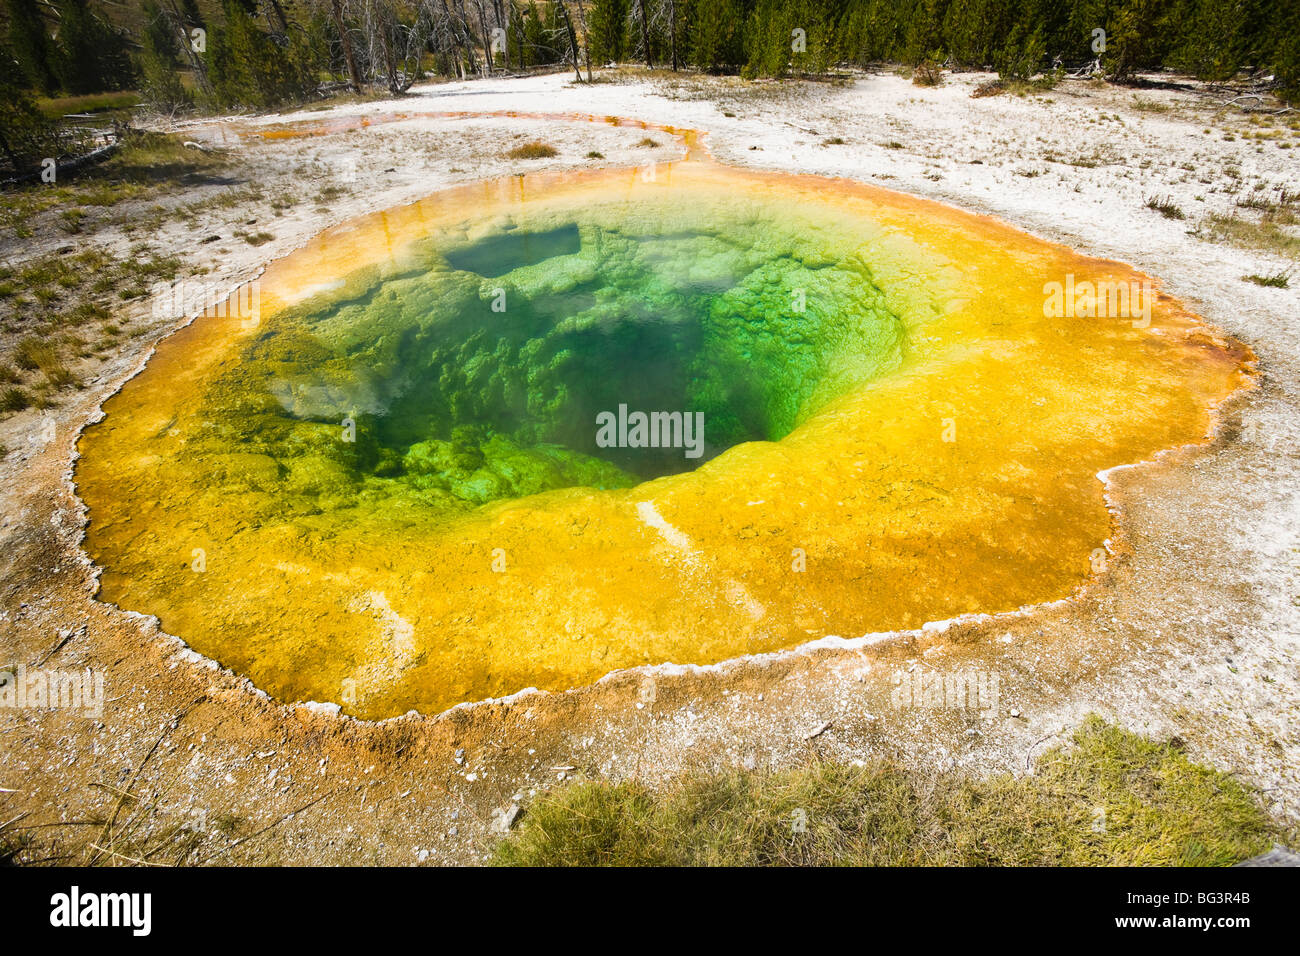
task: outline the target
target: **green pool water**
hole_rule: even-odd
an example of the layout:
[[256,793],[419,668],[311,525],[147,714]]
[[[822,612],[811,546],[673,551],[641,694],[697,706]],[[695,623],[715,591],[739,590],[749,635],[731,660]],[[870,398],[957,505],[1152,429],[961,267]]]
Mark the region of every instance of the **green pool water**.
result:
[[[254,484],[275,481],[305,508],[338,507],[365,497],[402,495],[440,509],[461,509],[564,487],[618,488],[693,468],[740,442],[779,440],[827,402],[899,363],[903,332],[865,263],[849,249],[810,239],[809,228],[778,211],[730,214],[720,205],[690,210],[646,202],[605,206],[564,216],[509,217],[474,235],[440,234],[416,245],[397,270],[352,275],[341,290],[279,313],[249,342],[239,360],[211,383],[203,404],[204,433],[186,450],[190,457],[222,456],[228,482],[231,450],[277,463],[273,477],[252,466],[244,477]],[[703,439],[689,456],[682,447],[628,447],[601,441],[596,421],[603,411],[615,415],[623,412],[702,414]]]

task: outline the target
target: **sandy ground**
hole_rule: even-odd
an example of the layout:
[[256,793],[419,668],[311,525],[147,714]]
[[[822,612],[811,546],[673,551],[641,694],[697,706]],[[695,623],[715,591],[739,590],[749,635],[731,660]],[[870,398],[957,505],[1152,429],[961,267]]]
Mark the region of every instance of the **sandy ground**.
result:
[[[198,186],[184,201],[256,183],[264,199],[166,224],[149,236],[152,247],[209,267],[208,280],[229,289],[332,223],[412,200],[444,186],[518,170],[503,153],[526,138],[551,142],[560,154],[526,168],[639,164],[681,156],[682,140],[654,131],[659,147],[638,146],[646,131],[581,120],[416,116],[444,112],[584,113],[703,130],[713,156],[727,163],[857,178],[994,216],[1080,251],[1130,262],[1259,354],[1259,385],[1231,401],[1212,444],[1109,475],[1119,553],[1084,593],[1039,609],[704,668],[667,667],[612,675],[593,687],[463,706],[440,716],[408,716],[376,724],[336,717],[311,706],[282,706],[158,630],[155,621],[94,602],[95,570],[77,547],[85,518],[70,481],[75,436],[178,319],[135,309],[131,344],[107,362],[81,370],[86,387],[55,409],[23,412],[0,424],[5,446],[0,544],[0,663],[103,672],[108,702],[99,719],[56,709],[0,710],[0,823],[24,814],[36,859],[101,835],[86,819],[137,819],[136,847],[158,845],[149,862],[167,862],[192,838],[191,862],[436,864],[481,861],[493,842],[499,813],[572,776],[666,780],[691,769],[796,765],[813,755],[848,760],[890,755],[932,772],[1023,770],[1093,711],[1134,730],[1183,739],[1191,756],[1255,784],[1284,825],[1300,822],[1300,670],[1297,666],[1300,519],[1300,291],[1250,285],[1242,275],[1278,273],[1289,262],[1189,235],[1209,212],[1232,212],[1242,196],[1300,184],[1300,151],[1243,136],[1255,128],[1194,90],[1111,90],[1075,80],[1041,96],[969,98],[981,75],[959,76],[928,90],[887,74],[840,84],[751,84],[707,78],[573,86],[565,75],[420,87],[403,100],[186,126],[185,136],[232,150],[243,183]],[[918,671],[997,676],[998,705],[987,710],[896,706],[899,675]],[[311,137],[265,139],[238,134],[297,121],[326,124],[362,116],[392,120]],[[1170,220],[1144,206],[1149,196],[1169,197],[1188,217]],[[39,239],[3,252],[11,259],[52,251],[60,241]],[[256,248],[233,236],[236,229],[268,231],[275,238]],[[124,247],[128,240],[108,227],[93,240]],[[276,215],[269,201],[289,195],[299,200]]]

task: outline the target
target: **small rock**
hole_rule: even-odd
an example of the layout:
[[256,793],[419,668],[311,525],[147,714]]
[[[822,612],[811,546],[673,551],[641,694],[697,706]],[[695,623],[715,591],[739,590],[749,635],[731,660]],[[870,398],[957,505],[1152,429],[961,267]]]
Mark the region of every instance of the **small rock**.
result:
[[805,740],[815,739],[830,729],[832,725],[832,721],[826,721],[804,736]]
[[519,814],[520,808],[518,804],[512,803],[509,807],[493,811],[493,821],[490,828],[495,832],[504,833],[510,830]]

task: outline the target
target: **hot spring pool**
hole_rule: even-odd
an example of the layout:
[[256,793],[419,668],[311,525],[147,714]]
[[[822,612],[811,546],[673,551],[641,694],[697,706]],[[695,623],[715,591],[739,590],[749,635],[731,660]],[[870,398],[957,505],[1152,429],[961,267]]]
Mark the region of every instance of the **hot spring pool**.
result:
[[705,663],[793,646],[830,634],[853,636],[1062,597],[1085,580],[1111,529],[1098,472],[1205,436],[1213,406],[1240,384],[1248,356],[1159,295],[1147,323],[1126,316],[1053,314],[1044,291],[1051,282],[1145,281],[1122,265],[1079,257],[984,218],[859,184],[685,162],[643,173],[626,170],[517,177],[450,191],[334,229],[266,270],[256,321],[208,313],[166,340],[82,437],[75,483],[90,512],[85,547],[102,570],[101,598],[160,618],[163,628],[282,699],[337,702],[356,716],[381,717],[537,688],[568,689],[629,665]]

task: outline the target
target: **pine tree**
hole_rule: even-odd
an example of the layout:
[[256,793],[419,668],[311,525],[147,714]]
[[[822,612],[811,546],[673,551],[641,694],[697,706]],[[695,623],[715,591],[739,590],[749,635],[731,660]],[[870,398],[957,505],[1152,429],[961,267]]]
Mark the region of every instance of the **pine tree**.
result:
[[1002,48],[994,54],[994,64],[1001,78],[1027,80],[1039,72],[1045,66],[1046,48],[1041,27],[1031,26],[1030,22],[1021,22],[1016,25]]
[[626,54],[626,29],[630,7],[629,0],[595,0],[591,8],[589,23],[591,32],[590,47],[593,58],[600,63],[623,61]]
[[39,159],[56,151],[52,139],[52,125],[39,110],[25,86],[28,80],[7,43],[0,43],[0,160],[9,175],[21,175],[32,172]]
[[180,60],[176,47],[176,37],[170,22],[155,3],[150,2],[145,4],[146,23],[141,42],[142,49],[139,59],[139,72],[141,79],[141,92],[146,102],[160,111],[170,112],[193,105],[193,96],[186,88],[178,73]]
[[65,92],[75,95],[120,89],[130,85],[134,77],[127,53],[124,38],[105,21],[90,10],[86,0],[60,0],[58,7],[60,18],[54,62],[61,87]]
[[943,25],[948,5],[948,0],[921,0],[913,11],[908,26],[902,57],[903,61],[911,66],[930,60],[941,62],[946,58],[943,37]]
[[690,61],[699,68],[709,72],[735,66],[742,62],[743,52],[743,32],[744,10],[739,0],[696,0],[691,5],[691,38]]
[[1131,79],[1138,70],[1160,65],[1163,48],[1168,44],[1168,31],[1163,29],[1162,16],[1167,12],[1168,0],[1125,0],[1115,14],[1108,34],[1106,54],[1102,60],[1111,79],[1122,82]]
[[[791,4],[782,0],[759,0],[744,25],[743,39],[746,63],[741,75],[752,78],[758,76],[781,77],[786,73],[791,61],[792,47]],[[806,31],[806,27],[800,25],[800,29]]]
[[1279,93],[1291,103],[1300,103],[1300,6],[1287,0],[1274,0],[1275,9],[1271,11],[1274,17],[1271,23],[1271,30],[1275,30],[1267,40],[1261,40],[1261,46],[1266,48],[1260,65],[1267,64],[1279,85]]
[[9,46],[28,87],[49,95],[56,90],[58,82],[53,67],[52,43],[35,0],[7,0],[9,27]]
[[314,86],[314,78],[308,65],[303,62],[302,47],[291,42],[287,49],[282,48],[258,28],[243,0],[224,0],[225,26],[211,31],[208,48],[208,62],[214,97],[220,105],[266,107],[301,98]]
[[995,52],[1000,52],[1011,25],[1010,21],[1018,12],[1017,5],[1006,0],[953,0],[946,12],[943,24],[946,52],[958,65],[975,68],[987,67],[994,62]]
[[205,21],[200,11],[196,0],[181,0],[180,10],[188,26],[201,27],[205,27]]

